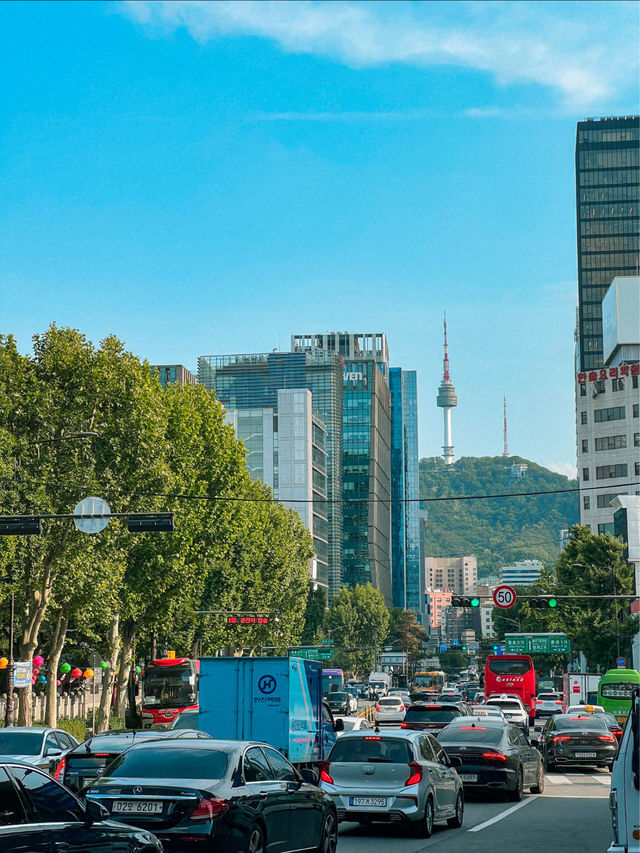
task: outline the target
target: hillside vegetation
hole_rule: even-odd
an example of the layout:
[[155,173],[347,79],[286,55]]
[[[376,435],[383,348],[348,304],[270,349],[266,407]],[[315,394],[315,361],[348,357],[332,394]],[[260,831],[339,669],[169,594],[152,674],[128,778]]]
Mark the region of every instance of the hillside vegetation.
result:
[[[499,574],[502,567],[523,559],[539,559],[551,570],[561,549],[560,531],[579,522],[578,493],[477,499],[427,500],[431,498],[519,494],[577,488],[577,482],[520,457],[463,457],[448,467],[439,456],[420,459],[420,498],[426,500],[427,520],[425,543],[427,556],[448,557],[471,555],[477,556],[479,577]],[[520,479],[513,478],[510,468],[513,463],[527,463],[528,473]]]

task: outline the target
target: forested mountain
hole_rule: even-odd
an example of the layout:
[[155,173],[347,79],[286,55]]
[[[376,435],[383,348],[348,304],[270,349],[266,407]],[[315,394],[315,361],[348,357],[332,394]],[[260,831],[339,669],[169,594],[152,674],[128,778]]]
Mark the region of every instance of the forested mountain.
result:
[[[578,483],[521,457],[463,457],[448,467],[440,456],[420,459],[420,496],[427,510],[426,555],[444,557],[473,555],[477,557],[479,577],[498,574],[504,565],[512,565],[516,560],[539,559],[551,570],[561,548],[560,531],[579,522],[578,492],[550,493],[554,491],[576,488]],[[523,462],[529,467],[524,477],[518,479],[511,474],[511,465]],[[514,495],[524,496],[483,498],[488,495]],[[535,496],[524,494],[532,492],[549,493]],[[449,500],[428,500],[434,498],[453,498]]]

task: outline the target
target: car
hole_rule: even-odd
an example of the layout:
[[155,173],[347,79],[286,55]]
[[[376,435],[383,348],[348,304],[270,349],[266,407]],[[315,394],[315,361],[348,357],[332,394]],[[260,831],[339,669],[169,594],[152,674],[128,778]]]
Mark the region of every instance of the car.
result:
[[350,732],[341,737],[334,746],[326,761],[321,765],[320,786],[332,799],[336,807],[339,821],[352,821],[367,826],[374,822],[399,823],[412,827],[421,837],[430,837],[435,822],[445,820],[450,827],[459,827],[463,824],[464,804],[464,792],[455,767],[444,751],[429,733],[413,731],[387,730],[383,732]]
[[372,730],[373,726],[369,720],[363,717],[350,716],[346,716],[341,718],[343,725],[342,731],[338,732],[338,736],[340,736],[345,732],[351,731]]
[[466,791],[477,790],[492,790],[504,792],[509,800],[521,801],[525,787],[535,793],[542,793],[544,789],[544,770],[540,754],[536,748],[530,745],[521,729],[511,723],[489,717],[481,719],[470,716],[454,720],[437,734],[437,738],[451,759],[459,758],[458,772]]
[[388,696],[397,696],[401,698],[406,707],[411,703],[410,695],[408,691],[400,689],[394,689],[389,691]]
[[0,761],[0,850],[4,853],[47,853],[58,850],[68,853],[105,853],[116,850],[120,853],[162,853],[162,845],[152,833],[108,820],[109,813],[96,802],[81,803],[76,796],[45,772],[31,765],[9,761]]
[[470,715],[476,717],[487,717],[500,719],[506,722],[506,718],[501,708],[495,705],[485,705],[479,706],[472,706],[470,709]]
[[326,697],[329,708],[333,714],[343,714],[347,715],[357,710],[357,699],[344,691],[331,691]]
[[430,703],[437,701],[439,695],[437,691],[425,689],[418,689],[410,691],[410,701],[415,704],[423,702]]
[[182,730],[188,729],[191,730],[198,730],[199,718],[199,711],[196,709],[185,709],[173,719],[168,728],[169,731],[177,729]]
[[[72,791],[81,793],[86,786],[91,783],[103,773],[107,765],[135,743],[154,741],[165,739],[202,738],[210,739],[210,735],[196,730],[175,728],[170,730],[159,731],[149,730],[139,730],[124,732],[109,731],[95,735],[76,747],[65,755],[58,768],[56,778]],[[175,719],[177,720],[183,716],[185,712]]]
[[480,704],[484,704],[486,701],[486,695],[483,691],[480,691],[476,692],[473,700],[475,704],[479,705]]
[[379,699],[375,707],[375,719],[377,723],[386,722],[401,722],[405,717],[405,705],[402,699],[397,696],[386,696]]
[[607,767],[611,771],[617,751],[617,741],[615,736],[611,733],[603,716],[592,714],[579,715],[570,713],[552,717],[548,720],[539,737],[535,743],[541,752],[545,770],[552,770],[559,766],[574,765]]
[[568,714],[589,715],[593,714],[602,715],[606,713],[604,707],[596,704],[586,704],[584,705],[574,705],[568,706],[565,713]]
[[623,736],[623,729],[615,716],[609,713],[605,713],[596,715],[604,719],[609,730],[616,738],[619,745]]
[[0,729],[0,760],[12,760],[31,765],[55,774],[64,757],[68,751],[78,745],[78,740],[68,733],[60,729],[36,727],[12,727]]
[[562,713],[562,699],[560,694],[551,692],[537,694],[535,701],[535,719],[541,719],[550,716]]
[[424,704],[420,703],[410,705],[406,712],[400,728],[415,730],[440,730],[455,718],[466,714],[466,709],[458,703],[443,703]]
[[456,690],[442,690],[438,697],[440,701],[459,702],[465,701],[463,696],[461,692]]
[[134,745],[111,763],[104,774],[86,792],[86,800],[102,804],[112,816],[128,824],[147,829],[159,838],[166,851],[191,849],[207,853],[277,850],[281,853],[305,849],[335,852],[337,834],[337,813],[332,799],[315,784],[315,774],[311,769],[296,770],[280,752],[267,744],[254,741],[189,739],[181,740],[164,739]]
[[529,736],[530,725],[528,712],[525,708],[520,697],[506,694],[502,694],[498,696],[492,695],[487,699],[485,705],[499,707],[503,712],[506,720],[522,728],[526,735]]

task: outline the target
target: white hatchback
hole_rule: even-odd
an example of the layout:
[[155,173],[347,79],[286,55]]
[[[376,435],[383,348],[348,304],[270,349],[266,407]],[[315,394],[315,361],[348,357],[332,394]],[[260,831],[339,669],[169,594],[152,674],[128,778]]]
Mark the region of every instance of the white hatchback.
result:
[[375,718],[376,722],[403,722],[405,715],[406,707],[402,699],[397,696],[386,696],[379,699],[376,705]]

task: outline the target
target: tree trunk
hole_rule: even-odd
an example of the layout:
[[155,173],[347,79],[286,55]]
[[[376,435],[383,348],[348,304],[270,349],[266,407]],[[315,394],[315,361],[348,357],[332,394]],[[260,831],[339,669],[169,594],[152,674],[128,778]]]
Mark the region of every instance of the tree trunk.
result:
[[48,663],[48,679],[46,687],[46,693],[47,701],[45,719],[46,726],[54,728],[57,726],[57,675],[59,663],[65,641],[68,624],[68,618],[64,610],[60,609],[51,641]]
[[135,637],[135,630],[134,623],[128,621],[123,629],[119,671],[116,678],[116,715],[124,719],[126,714],[127,702],[128,695],[127,690],[129,675],[133,661],[133,648]]
[[104,657],[109,666],[104,670],[102,686],[96,726],[96,731],[101,732],[108,729],[111,710],[111,705],[116,676],[116,670],[119,648],[119,614],[114,614],[111,619],[108,638],[108,654]]

